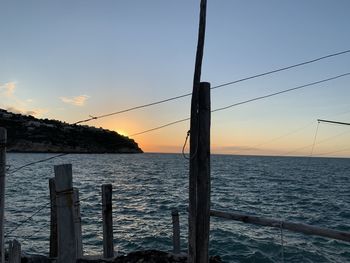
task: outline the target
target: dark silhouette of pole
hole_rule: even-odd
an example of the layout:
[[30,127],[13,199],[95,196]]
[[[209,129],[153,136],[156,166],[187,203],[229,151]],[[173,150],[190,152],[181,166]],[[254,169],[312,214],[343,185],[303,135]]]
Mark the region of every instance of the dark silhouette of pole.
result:
[[204,47],[206,19],[206,12],[207,0],[201,0],[200,7],[200,12],[198,38],[196,56],[194,74],[191,104],[190,145],[190,164],[189,187],[189,220],[188,243],[188,262],[193,263],[197,262],[196,242],[197,208],[197,178],[198,172],[197,153],[199,141],[199,136],[198,132],[199,124],[199,117],[198,113],[199,107],[199,90],[201,75],[201,71]]
[[102,186],[102,206],[103,228],[103,244],[104,258],[112,258],[114,255],[113,234],[113,228],[112,207],[112,185],[110,184],[105,184],[103,185]]

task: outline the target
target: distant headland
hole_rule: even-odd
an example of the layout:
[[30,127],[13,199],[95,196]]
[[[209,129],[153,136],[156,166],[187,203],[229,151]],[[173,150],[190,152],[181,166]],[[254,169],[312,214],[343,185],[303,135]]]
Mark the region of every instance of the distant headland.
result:
[[116,132],[101,128],[97,128],[84,125],[72,125],[61,121],[45,119],[38,119],[32,116],[28,115],[17,114],[0,109],[0,126],[7,129],[8,138],[7,151],[12,152],[45,153],[142,153],[142,150],[134,140],[119,134]]

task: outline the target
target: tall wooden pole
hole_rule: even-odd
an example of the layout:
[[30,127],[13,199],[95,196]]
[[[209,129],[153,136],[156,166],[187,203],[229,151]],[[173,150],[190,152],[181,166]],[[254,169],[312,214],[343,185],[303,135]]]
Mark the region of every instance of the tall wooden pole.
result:
[[209,257],[208,253],[209,247],[210,212],[210,192],[211,188],[210,181],[210,126],[211,118],[210,95],[210,84],[206,82],[200,83],[199,98],[199,109],[198,113],[199,119],[198,146],[196,156],[194,159],[197,163],[198,167],[197,182],[197,196],[196,243],[196,254],[197,262],[200,263],[209,262]]
[[197,183],[198,171],[197,152],[199,145],[199,137],[198,130],[200,122],[198,113],[199,107],[199,88],[201,76],[201,71],[204,46],[206,19],[206,12],[207,0],[201,0],[200,7],[199,29],[198,34],[198,39],[196,55],[192,94],[191,107],[190,150],[190,164],[189,187],[189,214],[188,249],[188,262],[191,263],[199,262],[197,258],[196,246],[197,206]]
[[2,128],[0,128],[0,263],[5,263],[4,234],[4,216],[5,194],[5,183],[6,163],[6,152],[7,134],[6,129]]

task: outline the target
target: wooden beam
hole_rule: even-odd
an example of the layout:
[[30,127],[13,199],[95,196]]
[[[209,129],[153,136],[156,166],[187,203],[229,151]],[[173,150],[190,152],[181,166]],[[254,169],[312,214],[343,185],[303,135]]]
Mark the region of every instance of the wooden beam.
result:
[[6,161],[6,149],[7,137],[7,133],[6,129],[2,128],[0,128],[0,263],[5,263],[5,250],[4,245],[5,247],[4,234],[4,216],[5,196],[5,189]]
[[350,242],[350,232],[346,232],[317,227],[305,224],[288,222],[275,219],[261,217],[248,215],[239,213],[226,212],[214,210],[211,210],[210,213],[211,216],[240,221],[245,223],[249,223],[264,226],[286,229],[295,232],[297,232],[309,235],[314,235],[345,241]]

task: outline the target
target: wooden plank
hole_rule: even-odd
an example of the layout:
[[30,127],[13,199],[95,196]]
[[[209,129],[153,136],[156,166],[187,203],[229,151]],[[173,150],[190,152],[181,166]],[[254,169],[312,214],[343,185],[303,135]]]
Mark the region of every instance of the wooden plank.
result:
[[206,82],[200,82],[199,99],[199,140],[197,152],[198,169],[197,180],[197,198],[196,241],[197,261],[198,263],[209,262],[209,256],[208,252],[209,246],[210,210],[210,192],[211,188],[210,181],[210,118],[211,114],[210,99],[210,84]]
[[173,253],[176,254],[180,254],[180,229],[179,218],[179,214],[177,209],[173,209],[172,211],[172,215],[173,233]]
[[103,244],[104,258],[109,258],[114,257],[113,233],[113,229],[112,208],[112,185],[110,184],[105,184],[103,185],[102,186],[102,206],[103,228]]
[[297,232],[309,235],[314,235],[345,241],[350,242],[350,232],[346,232],[317,227],[305,224],[288,222],[275,219],[261,217],[248,215],[239,213],[226,212],[214,210],[210,210],[210,215],[212,216],[229,219],[246,223],[249,223],[264,226],[286,229],[295,232]]
[[8,263],[21,263],[21,246],[19,242],[15,239],[9,243],[9,256]]
[[76,263],[76,258],[77,252],[75,238],[74,213],[73,202],[72,172],[72,164],[66,164],[54,166],[55,175],[55,179],[57,202],[57,210],[58,244],[58,254],[57,263]]
[[50,258],[56,258],[58,254],[58,249],[57,228],[57,212],[56,193],[55,180],[56,179],[53,178],[49,179],[50,202],[50,249],[49,254]]
[[75,238],[77,253],[77,258],[81,258],[83,255],[82,235],[81,215],[80,208],[79,190],[77,188],[73,188],[73,192],[74,212],[74,218],[75,234]]
[[7,137],[7,133],[6,129],[0,127],[0,263],[5,263],[5,250],[4,245],[5,247],[4,234],[4,215],[5,195],[5,185],[6,163],[6,149]]

